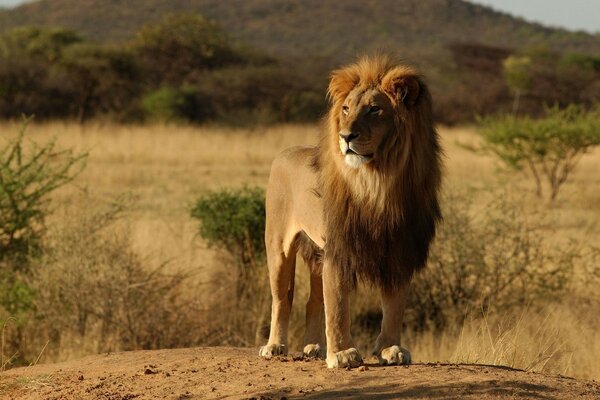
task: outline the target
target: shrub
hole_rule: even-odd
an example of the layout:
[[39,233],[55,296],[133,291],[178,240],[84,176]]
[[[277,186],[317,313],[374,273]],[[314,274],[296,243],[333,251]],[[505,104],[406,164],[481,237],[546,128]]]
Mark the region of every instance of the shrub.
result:
[[57,348],[62,352],[94,353],[110,351],[149,349],[192,346],[199,343],[205,330],[194,301],[186,296],[185,287],[188,283],[188,274],[180,272],[166,272],[167,263],[163,263],[157,268],[149,269],[143,260],[132,248],[128,228],[118,225],[127,205],[118,201],[111,205],[99,207],[87,200],[92,205],[85,210],[85,214],[68,212],[61,219],[61,224],[53,229],[51,238],[44,248],[44,255],[35,263],[31,283],[37,294],[35,302],[37,322],[33,328],[37,337],[51,339],[50,352]]
[[[54,141],[43,145],[25,143],[25,132],[28,120],[26,120],[16,137],[0,149],[0,323],[14,316],[17,330],[9,339],[9,345],[22,358],[21,352],[23,328],[31,314],[35,309],[35,291],[30,285],[31,272],[30,265],[33,258],[40,256],[45,232],[45,221],[48,211],[48,200],[51,193],[74,179],[84,166],[85,155],[75,155],[71,150],[58,150]],[[18,357],[17,362],[24,361]]]
[[550,200],[554,200],[560,188],[567,180],[582,156],[594,147],[600,145],[600,114],[596,111],[586,111],[583,107],[572,105],[564,109],[560,109],[556,107],[548,109],[545,118],[535,119],[527,117],[517,118],[507,116],[499,117],[489,117],[481,120],[483,137],[487,143],[486,149],[496,155],[510,167],[521,170],[525,168],[529,169],[535,182],[537,195],[542,197],[542,181],[544,177],[550,187]]
[[266,269],[260,268],[264,266],[265,256],[264,236],[265,222],[265,204],[264,191],[257,187],[251,188],[246,187],[236,190],[226,190],[211,192],[198,199],[191,215],[200,221],[199,234],[211,246],[218,248],[225,256],[225,261],[236,269],[234,311],[230,313],[224,328],[233,329],[238,337],[232,344],[245,345],[256,343],[260,340],[268,312],[269,302],[269,294]]
[[145,115],[146,119],[164,122],[177,122],[181,121],[194,122],[202,122],[208,119],[211,115],[212,106],[209,102],[202,98],[202,94],[194,87],[190,86],[185,86],[181,88],[163,87],[151,92],[144,96],[141,102],[142,109]]
[[526,215],[515,204],[508,201],[502,195],[485,205],[484,212],[477,216],[467,195],[455,195],[446,196],[443,206],[444,218],[431,251],[428,267],[414,279],[413,290],[405,323],[412,329],[441,331],[449,326],[461,327],[466,316],[491,313],[497,315],[531,306],[536,307],[558,300],[566,293],[573,274],[574,266],[581,253],[576,246],[550,247],[544,240],[539,227],[530,224]]
[[211,192],[198,199],[192,211],[192,216],[200,221],[199,234],[206,240],[209,245],[215,246],[231,254],[239,268],[244,269],[253,268],[260,262],[264,260],[265,254],[264,238],[265,220],[265,203],[264,190],[257,187],[251,188],[246,187],[236,190],[226,190]]
[[84,167],[85,155],[76,155],[70,150],[58,150],[54,141],[40,146],[32,142],[29,146],[25,142],[25,132],[28,120],[26,120],[16,138],[0,149],[0,262],[9,258],[17,258],[14,266],[15,270],[24,271],[26,266],[26,258],[37,252],[43,234],[49,194],[55,190],[73,180]]

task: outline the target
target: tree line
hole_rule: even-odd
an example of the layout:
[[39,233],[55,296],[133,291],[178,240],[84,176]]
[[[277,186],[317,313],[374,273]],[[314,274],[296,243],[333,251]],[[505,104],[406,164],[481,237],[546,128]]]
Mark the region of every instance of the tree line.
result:
[[168,15],[160,22],[143,26],[131,41],[116,45],[99,44],[84,40],[76,31],[59,28],[19,27],[0,36],[0,118],[14,118],[23,115],[35,115],[37,120],[62,118],[75,119],[81,123],[94,118],[106,118],[117,121],[176,120],[195,122],[215,121],[235,123],[256,122],[266,123],[314,120],[324,107],[325,99],[322,82],[312,82],[309,75],[298,76],[282,63],[253,49],[233,43],[218,27],[200,15]]
[[[22,115],[35,115],[36,119],[71,119],[83,123],[91,119],[107,119],[120,122],[177,121],[196,123],[213,122],[236,124],[314,121],[321,116],[326,108],[325,90],[329,71],[336,66],[325,60],[307,59],[295,60],[272,56],[234,41],[214,24],[198,14],[170,14],[160,21],[142,26],[130,41],[117,44],[101,44],[86,40],[75,31],[62,28],[19,27],[0,35],[0,119],[18,118]],[[435,115],[439,122],[451,124],[472,121],[479,115],[514,112],[530,115],[542,115],[546,105],[566,106],[575,103],[591,106],[600,100],[600,57],[582,54],[559,54],[543,48],[519,50],[492,47],[473,43],[452,43],[447,46],[447,60],[436,69],[425,66],[435,99]]]

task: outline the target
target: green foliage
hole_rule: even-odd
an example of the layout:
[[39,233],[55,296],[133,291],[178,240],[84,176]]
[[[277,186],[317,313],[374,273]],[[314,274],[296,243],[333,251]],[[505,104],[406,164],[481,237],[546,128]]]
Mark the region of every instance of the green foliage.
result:
[[45,28],[23,27],[7,32],[0,36],[0,116],[17,118],[22,114],[34,114],[39,118],[44,118],[50,115],[60,117],[67,115],[69,110],[67,97],[63,89],[66,83],[63,79],[59,82],[52,80],[52,66],[58,62],[66,48],[81,41],[77,34],[71,31],[55,28]]
[[58,150],[54,141],[40,146],[34,143],[27,145],[25,140],[26,120],[17,137],[0,149],[0,261],[15,257],[19,261],[14,263],[14,269],[21,271],[26,267],[26,258],[37,252],[44,229],[44,221],[47,211],[47,205],[49,194],[74,179],[84,166],[85,155],[75,155],[71,150]]
[[162,87],[145,95],[142,99],[141,103],[141,107],[147,120],[166,122],[180,121],[197,122],[201,122],[209,118],[210,114],[210,104],[199,104],[201,95],[194,86],[185,86],[181,88]]
[[232,48],[226,36],[213,24],[200,15],[190,14],[172,14],[165,17],[162,21],[145,25],[137,32],[134,47],[136,51],[142,58],[146,67],[155,76],[167,83],[182,83],[194,71],[219,67],[239,61],[239,57]]
[[[265,219],[265,197],[264,190],[258,187],[245,187],[240,189],[227,189],[208,193],[197,200],[196,204],[192,211],[192,216],[200,221],[199,234],[208,244],[221,250],[226,256],[226,260],[236,268],[235,290],[236,312],[232,313],[224,318],[224,326],[236,333],[235,342],[246,345],[257,344],[262,340],[262,332],[268,317],[269,295],[267,275],[264,268],[259,268],[264,265],[266,255],[264,241]],[[243,333],[253,333],[254,338]]]
[[138,64],[133,53],[125,49],[105,47],[89,44],[77,44],[66,49],[60,64],[71,84],[70,87],[78,121],[83,122],[94,114],[111,113],[117,114],[117,119],[122,119],[118,115],[131,110],[130,102],[140,91],[141,85],[138,79],[140,73]]
[[[13,19],[0,11],[0,25],[6,28],[0,36],[0,118],[15,118],[24,113],[40,119],[73,118],[83,122],[92,118],[108,118],[119,121],[170,120],[169,115],[148,116],[148,108],[161,109],[158,93],[164,87],[172,87],[186,98],[181,120],[195,123],[208,121],[235,125],[266,124],[317,120],[326,108],[325,95],[328,72],[358,55],[369,52],[369,43],[379,43],[378,48],[393,53],[399,48],[405,49],[400,56],[419,61],[429,82],[435,102],[435,119],[450,124],[474,120],[474,116],[509,111],[512,103],[513,114],[540,115],[545,104],[594,104],[600,97],[598,56],[568,53],[574,50],[596,55],[600,46],[593,36],[550,31],[482,10],[484,18],[472,19],[472,10],[464,4],[454,5],[453,13],[464,14],[470,34],[456,28],[454,21],[438,20],[439,14],[426,1],[413,4],[421,15],[433,15],[432,20],[415,20],[410,13],[386,13],[387,2],[378,2],[369,10],[379,16],[361,22],[365,29],[351,31],[336,21],[356,19],[357,3],[342,8],[329,4],[317,15],[309,15],[298,5],[277,6],[275,2],[247,1],[232,8],[223,2],[209,6],[201,1],[182,3],[133,0],[106,5],[101,11],[82,4],[75,8],[84,15],[81,19],[64,20],[65,14],[49,6],[27,14],[14,10],[19,16]],[[33,20],[46,26],[58,25],[78,29],[82,35],[63,28],[9,28]],[[430,25],[445,41],[432,42],[423,27]],[[464,42],[464,37],[476,37],[488,45]],[[153,97],[153,107],[141,104],[145,96]],[[88,24],[90,10],[96,23]],[[401,31],[393,28],[400,25],[406,28]],[[220,29],[212,19],[228,30]],[[197,13],[206,13],[210,20]]]
[[265,218],[265,205],[264,190],[257,187],[251,188],[246,187],[236,190],[226,190],[211,192],[198,199],[191,213],[194,218],[200,220],[199,233],[209,244],[224,250],[233,256],[240,267],[245,269],[255,267],[258,262],[264,260],[265,254],[264,240]]
[[75,32],[71,30],[59,28],[19,27],[0,36],[0,58],[7,59],[5,58],[21,56],[39,57],[49,62],[58,60],[61,56],[63,50],[67,47],[71,45],[82,41],[81,37]]
[[48,211],[48,200],[51,193],[74,179],[84,166],[85,155],[75,155],[72,151],[56,149],[55,141],[41,145],[33,143],[29,144],[25,142],[25,132],[28,121],[26,119],[16,138],[0,147],[0,321],[14,316],[17,333],[11,340],[11,346],[20,354],[22,343],[21,330],[35,309],[35,290],[30,286],[31,274],[31,261],[40,256],[45,230],[45,221]]
[[560,63],[568,65],[572,65],[582,69],[585,69],[597,72],[600,72],[600,56],[591,55],[587,54],[575,53],[567,53],[560,59]]
[[132,114],[135,107],[135,99],[140,92],[140,70],[132,52],[123,47],[118,48],[85,43],[72,31],[54,28],[18,28],[0,37],[0,115],[6,117],[17,117],[23,113],[35,115],[39,118],[75,116],[81,122],[90,117],[102,114],[111,114],[118,121]]
[[[0,271],[0,307],[7,315],[0,315],[0,323],[2,323],[8,318],[13,317],[17,326],[22,326],[26,321],[29,313],[35,309],[34,301],[35,297],[35,290],[31,288],[29,284],[18,274],[11,271]],[[0,267],[2,266],[1,262]]]
[[520,90],[524,91],[530,88],[532,79],[530,72],[532,60],[528,57],[510,56],[503,63],[505,78],[509,86],[512,89],[516,91]]
[[524,56],[509,56],[503,63],[503,69],[505,78],[508,85],[514,93],[512,112],[513,116],[518,112],[520,97],[522,92],[528,91],[532,85],[531,65],[532,63],[531,58]]
[[542,196],[542,175],[550,186],[550,200],[555,199],[559,189],[567,180],[570,174],[576,166],[582,155],[595,146],[600,145],[600,114],[596,111],[586,111],[583,107],[572,105],[563,109],[556,107],[548,109],[545,117],[537,119],[528,117],[516,118],[506,116],[485,118],[480,121],[482,126],[482,134],[487,144],[486,149],[490,151],[511,167],[518,169],[529,168],[536,183],[537,195]]

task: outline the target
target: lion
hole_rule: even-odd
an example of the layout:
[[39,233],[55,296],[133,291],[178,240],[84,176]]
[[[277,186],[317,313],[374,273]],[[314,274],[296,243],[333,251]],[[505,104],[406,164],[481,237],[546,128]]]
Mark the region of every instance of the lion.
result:
[[266,221],[265,238],[272,302],[269,342],[258,353],[264,357],[287,354],[288,326],[293,297],[296,253],[301,253],[310,270],[310,293],[306,309],[304,356],[325,358],[328,368],[356,367],[362,364],[362,359],[353,342],[350,331],[349,297],[359,278],[380,290],[383,315],[380,334],[375,341],[373,353],[381,364],[407,364],[412,361],[409,351],[401,347],[401,326],[411,280],[414,274],[425,266],[430,245],[441,217],[438,196],[441,180],[441,151],[438,135],[433,125],[431,96],[421,75],[412,67],[394,63],[389,56],[370,56],[332,72],[328,90],[330,106],[318,146],[293,147],[282,152],[272,164],[266,195]]

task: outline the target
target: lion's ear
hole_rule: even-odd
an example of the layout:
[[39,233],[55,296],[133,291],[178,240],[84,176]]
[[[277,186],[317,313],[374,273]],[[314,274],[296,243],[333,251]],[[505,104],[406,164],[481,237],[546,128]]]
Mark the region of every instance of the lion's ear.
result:
[[415,104],[420,95],[421,89],[418,77],[413,75],[408,75],[402,72],[399,73],[393,70],[386,75],[382,81],[383,89],[398,101],[408,106]]

